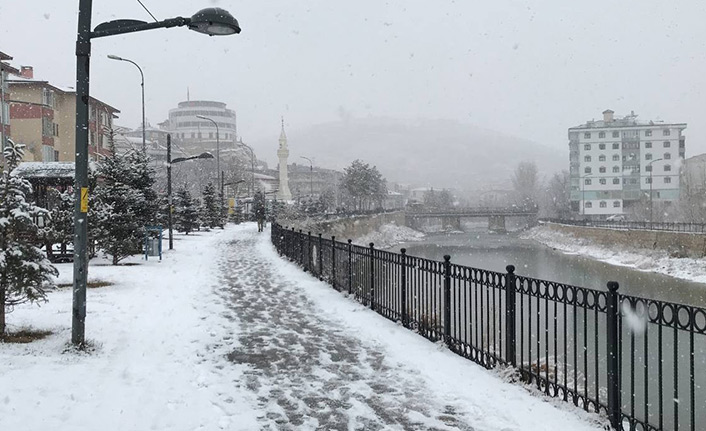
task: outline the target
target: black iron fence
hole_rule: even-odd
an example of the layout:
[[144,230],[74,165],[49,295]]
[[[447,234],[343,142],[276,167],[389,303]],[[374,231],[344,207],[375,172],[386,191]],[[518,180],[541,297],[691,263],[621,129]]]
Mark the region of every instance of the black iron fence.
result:
[[539,223],[552,223],[588,227],[596,227],[612,229],[631,230],[647,230],[675,232],[694,233],[706,233],[706,224],[702,223],[655,222],[621,221],[602,221],[580,220],[550,219],[541,219]]
[[450,350],[487,368],[503,365],[516,368],[519,378],[549,396],[560,398],[586,410],[607,415],[614,428],[622,430],[702,430],[706,417],[706,309],[618,294],[617,282],[608,282],[606,292],[517,275],[511,264],[504,273],[456,265],[447,255],[443,262],[409,256],[404,249],[396,253],[355,245],[350,241],[342,242],[272,224],[272,240],[278,252],[340,291],[345,292],[388,319],[399,322],[432,341],[443,341]]

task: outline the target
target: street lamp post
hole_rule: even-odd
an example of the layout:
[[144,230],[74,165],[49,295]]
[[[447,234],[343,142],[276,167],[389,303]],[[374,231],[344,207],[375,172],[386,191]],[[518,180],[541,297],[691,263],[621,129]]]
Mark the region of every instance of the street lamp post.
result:
[[219,8],[205,8],[189,18],[178,17],[150,23],[134,20],[116,20],[100,24],[91,32],[92,0],[79,0],[78,23],[76,49],[76,97],[75,186],[76,194],[74,216],[75,238],[74,243],[73,290],[72,317],[72,344],[82,346],[85,342],[86,293],[88,262],[87,258],[88,168],[88,133],[90,70],[91,39],[161,28],[185,26],[197,32],[209,35],[228,35],[240,33],[241,29],[236,19],[228,12]]
[[653,176],[652,172],[653,172],[652,164],[655,162],[663,160],[663,158],[659,158],[649,162],[647,165],[650,175],[650,181],[649,179],[650,187],[650,199],[649,203],[650,209],[650,229],[652,229],[653,221]]
[[309,161],[310,165],[310,198],[313,202],[313,164],[312,159],[309,158],[304,156],[300,156],[300,157]]
[[210,118],[200,115],[196,115],[196,119],[197,118],[209,121],[215,125],[216,129],[216,151],[217,173],[219,176],[219,183],[221,198],[223,198],[223,183],[222,174],[220,168],[220,155],[219,132],[219,128],[217,122]]
[[143,151],[146,151],[146,143],[145,120],[145,103],[144,80],[144,75],[142,70],[140,66],[135,62],[131,60],[117,56],[113,55],[108,55],[108,58],[113,60],[129,62],[137,67],[140,73],[141,77],[141,85],[142,107],[142,143]]

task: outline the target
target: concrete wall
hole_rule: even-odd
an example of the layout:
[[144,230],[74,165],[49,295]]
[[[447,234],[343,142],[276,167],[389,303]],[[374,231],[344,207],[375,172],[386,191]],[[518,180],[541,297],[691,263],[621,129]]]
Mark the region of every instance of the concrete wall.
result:
[[642,249],[664,250],[676,257],[689,257],[698,258],[706,256],[706,235],[686,233],[639,230],[623,230],[573,226],[549,223],[544,225],[551,230],[587,239],[601,245],[608,246],[617,244]]
[[405,226],[405,220],[404,212],[390,213],[360,216],[330,220],[297,220],[293,221],[281,220],[282,226],[293,227],[297,230],[301,229],[304,232],[311,231],[312,235],[318,235],[319,232],[326,238],[330,238],[335,235],[338,241],[345,241],[350,238],[357,238],[377,230],[382,226],[388,224],[396,224],[400,226]]

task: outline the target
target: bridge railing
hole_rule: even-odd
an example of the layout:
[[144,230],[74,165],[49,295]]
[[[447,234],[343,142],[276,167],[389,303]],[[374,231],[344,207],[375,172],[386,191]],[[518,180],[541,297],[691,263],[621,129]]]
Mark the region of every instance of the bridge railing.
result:
[[694,430],[706,421],[706,309],[619,294],[617,282],[607,282],[608,290],[597,290],[518,275],[510,264],[504,273],[453,264],[450,255],[439,261],[407,255],[404,249],[397,253],[375,249],[373,244],[361,246],[287,228],[272,224],[272,241],[279,253],[319,278],[380,314],[433,341],[443,341],[450,350],[487,368],[500,366],[512,367],[521,381],[534,385],[544,394],[570,402],[584,410],[606,415],[616,430]]
[[580,220],[554,219],[540,219],[539,223],[551,223],[587,227],[593,227],[622,230],[647,230],[672,232],[695,233],[701,234],[706,233],[706,224],[702,223],[661,222],[623,221],[602,221]]
[[404,210],[408,215],[430,216],[445,214],[470,215],[500,215],[515,214],[520,215],[537,214],[538,210],[537,207],[522,207],[515,206],[511,207],[461,207],[439,208],[425,208],[409,207]]

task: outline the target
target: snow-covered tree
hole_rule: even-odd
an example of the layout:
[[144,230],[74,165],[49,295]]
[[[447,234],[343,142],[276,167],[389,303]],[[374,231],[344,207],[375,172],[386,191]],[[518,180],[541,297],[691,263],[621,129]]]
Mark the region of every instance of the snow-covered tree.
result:
[[201,219],[201,224],[209,228],[223,227],[222,213],[219,207],[219,200],[213,182],[209,182],[204,188],[202,194]]
[[375,166],[370,167],[370,165],[359,160],[354,160],[350,166],[344,169],[344,175],[341,181],[341,187],[344,194],[348,196],[348,205],[351,209],[358,210],[369,210],[377,207],[381,207],[387,193],[386,181]]
[[155,182],[155,173],[148,155],[144,151],[138,150],[129,152],[126,156],[126,162],[129,167],[128,178],[127,183],[135,189],[142,195],[143,205],[136,209],[136,214],[143,225],[153,225],[158,224],[159,200],[156,192],[154,188]]
[[50,220],[41,231],[41,236],[44,241],[51,244],[67,244],[72,242],[74,230],[74,211],[75,193],[69,190],[61,191],[52,188],[48,190],[49,201],[53,202],[53,206],[50,212]]
[[175,222],[177,230],[189,235],[188,234],[198,228],[198,210],[192,198],[190,193],[185,187],[177,191],[175,210]]
[[112,263],[116,265],[125,258],[131,255],[140,253],[143,236],[144,219],[145,213],[144,208],[147,204],[144,193],[140,190],[134,187],[133,165],[129,159],[118,155],[115,150],[114,141],[110,138],[110,155],[102,160],[98,169],[98,175],[102,180],[101,184],[96,188],[96,208],[92,209],[96,226],[98,248],[112,257]]
[[31,184],[19,176],[12,176],[12,172],[17,166],[24,155],[24,146],[16,144],[9,138],[3,150],[5,168],[0,175],[0,335],[5,333],[6,325],[6,312],[16,305],[25,302],[33,302],[46,300],[44,286],[53,285],[52,276],[58,275],[56,268],[49,262],[45,255],[35,244],[38,238],[39,230],[34,220],[39,216],[48,217],[48,212],[27,201],[27,197],[31,192]]

